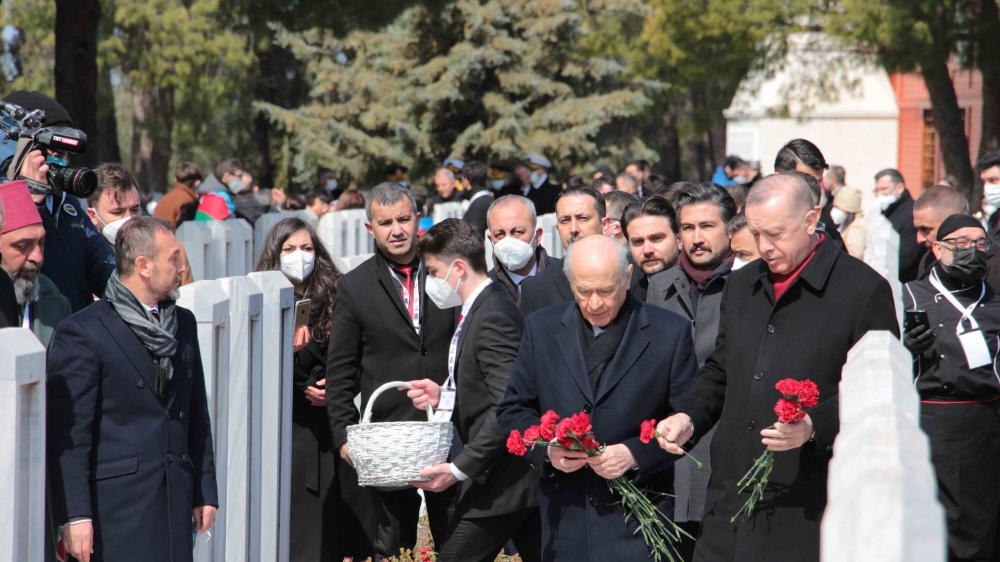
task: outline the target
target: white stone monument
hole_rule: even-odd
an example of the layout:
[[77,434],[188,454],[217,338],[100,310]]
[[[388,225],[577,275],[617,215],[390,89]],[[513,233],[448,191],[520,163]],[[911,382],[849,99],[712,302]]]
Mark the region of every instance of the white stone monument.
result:
[[253,229],[245,219],[230,220],[222,221],[229,228],[231,242],[228,249],[227,266],[227,276],[233,277],[238,276],[244,276],[253,271],[254,267],[254,255],[253,251],[254,235]]
[[3,429],[0,433],[0,522],[0,561],[40,561],[44,559],[46,458],[46,401],[45,348],[27,328],[7,328],[0,330],[0,425]]
[[565,253],[558,231],[556,227],[557,221],[554,213],[538,216],[538,224],[543,230],[542,241],[542,245],[545,249],[547,254],[551,257],[560,259],[564,257]]
[[369,254],[375,252],[374,241],[368,233],[365,224],[367,218],[364,210],[359,210],[336,211],[328,213],[320,220],[318,234],[331,256],[341,258],[364,254]]
[[868,332],[852,349],[843,371],[840,387],[840,431],[834,444],[828,479],[828,501],[821,525],[821,561],[842,562],[865,560],[884,562],[943,562],[946,558],[946,532],[944,510],[939,502],[927,437],[918,426],[919,398],[912,384],[912,370],[907,359],[909,353],[890,332]]
[[209,264],[209,258],[212,254],[210,247],[213,242],[212,233],[204,221],[186,221],[176,228],[175,237],[183,244],[186,251],[193,279],[199,281],[208,279]]
[[207,401],[212,430],[219,501],[220,505],[210,537],[206,540],[205,535],[199,535],[195,549],[195,562],[226,562],[226,538],[228,511],[228,469],[227,464],[229,438],[228,415],[230,345],[229,326],[230,306],[228,294],[223,290],[219,281],[198,281],[186,286],[181,287],[178,305],[191,310],[196,319],[199,345],[205,378]]
[[432,215],[434,225],[442,221],[449,218],[454,218],[461,219],[469,205],[468,201],[441,203],[434,205]]
[[293,312],[295,300],[293,287],[282,273],[272,272],[253,272],[248,276],[263,292],[261,331],[262,338],[262,376],[259,388],[260,406],[259,418],[260,422],[260,463],[261,485],[258,497],[261,511],[259,542],[261,560],[287,562],[289,550],[290,492],[293,358],[292,345],[294,326]]

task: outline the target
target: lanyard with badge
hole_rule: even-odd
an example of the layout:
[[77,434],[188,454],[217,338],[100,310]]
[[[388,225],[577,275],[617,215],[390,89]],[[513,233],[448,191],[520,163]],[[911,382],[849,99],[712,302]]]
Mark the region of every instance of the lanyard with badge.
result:
[[438,406],[435,412],[435,421],[450,421],[455,405],[457,390],[455,380],[455,370],[457,359],[457,347],[463,325],[465,318],[463,317],[456,330],[450,343],[448,359],[448,368],[449,376],[442,387]]
[[[969,368],[973,369],[991,364],[993,360],[991,356],[984,336],[977,322],[973,316],[973,312],[985,296],[986,283],[982,282],[981,296],[968,307],[963,307],[953,294],[940,283],[936,271],[932,271],[928,279],[932,286],[957,310],[961,313],[956,329],[956,333],[965,354]],[[964,325],[965,320],[969,320],[970,330],[966,331]]]
[[403,301],[404,308],[409,312],[411,297],[413,299],[412,324],[419,335],[421,329],[420,320],[420,301],[419,278],[424,264],[421,262],[416,270],[412,279],[414,296],[412,297],[406,287],[403,279],[394,271],[392,267],[387,268],[395,283],[400,287]]

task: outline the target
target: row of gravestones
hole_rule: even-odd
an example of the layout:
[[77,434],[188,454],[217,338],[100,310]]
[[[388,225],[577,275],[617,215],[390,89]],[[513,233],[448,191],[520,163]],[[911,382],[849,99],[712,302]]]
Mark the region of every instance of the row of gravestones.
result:
[[[947,536],[944,510],[939,500],[927,437],[919,426],[919,396],[913,384],[912,356],[892,333],[881,331],[868,333],[851,349],[843,369],[839,392],[840,430],[833,446],[828,476],[828,501],[821,525],[821,561],[828,562],[875,560],[890,562],[943,562],[947,557]],[[898,280],[899,235],[877,208],[867,214],[867,236],[864,261],[886,278],[892,289],[899,322],[902,316],[901,284]]]
[[[314,228],[320,239],[342,273],[349,271],[374,254],[374,242],[367,230],[365,210],[349,210],[328,213],[318,220],[310,211],[291,211],[263,214],[252,227],[243,219],[219,221],[190,221],[182,223],[177,229],[176,237],[185,246],[193,278],[198,281],[245,275],[255,270],[268,235],[277,223],[288,218],[299,218]],[[559,235],[554,214],[538,216],[538,226],[543,229],[541,244],[551,257],[562,258],[565,253]],[[435,223],[448,218],[460,218],[464,212],[462,202],[435,205],[434,212]],[[486,237],[487,261],[492,267],[492,246]]]
[[[181,288],[178,304],[193,311],[196,320],[215,450],[220,507],[211,534],[199,535],[195,550],[196,562],[253,561],[284,562],[288,560],[290,499],[293,310],[295,300],[292,286],[280,272],[263,272],[211,281],[199,281]],[[45,455],[45,350],[29,330],[21,328],[0,329],[0,522],[0,562],[41,561],[44,555]]]

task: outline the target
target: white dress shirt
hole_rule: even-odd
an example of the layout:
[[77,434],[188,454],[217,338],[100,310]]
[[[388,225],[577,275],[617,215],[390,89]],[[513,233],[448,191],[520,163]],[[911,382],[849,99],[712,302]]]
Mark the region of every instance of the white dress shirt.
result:
[[527,278],[535,276],[537,272],[537,261],[536,261],[529,273],[525,276],[518,275],[518,274],[508,271],[508,274],[515,285],[520,293],[521,289],[521,283]]

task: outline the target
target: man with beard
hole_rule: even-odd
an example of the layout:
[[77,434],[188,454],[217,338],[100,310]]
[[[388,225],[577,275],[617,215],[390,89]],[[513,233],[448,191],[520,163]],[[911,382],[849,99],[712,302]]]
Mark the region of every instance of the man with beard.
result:
[[634,262],[643,274],[633,290],[633,294],[641,301],[646,302],[651,278],[675,266],[680,252],[677,239],[678,230],[675,213],[671,204],[661,197],[652,197],[644,201],[636,201],[630,204],[622,214],[621,226]]
[[[700,370],[676,414],[658,423],[661,446],[670,453],[683,454],[681,447],[700,440],[715,426],[712,448],[713,464],[694,561],[802,562],[819,560],[820,521],[826,502],[828,465],[839,426],[838,388],[848,351],[870,330],[885,330],[899,334],[891,288],[886,280],[861,261],[840,250],[816,228],[821,212],[806,181],[788,172],[763,179],[749,193],[745,209],[749,229],[757,241],[761,259],[731,274],[721,299],[719,327],[714,349]],[[781,396],[774,383],[788,378],[813,380],[819,388],[820,401],[803,419],[791,424],[775,423],[774,405]],[[766,448],[775,451],[774,470],[761,502],[766,508],[734,521],[747,497],[737,494],[736,484]]]
[[18,324],[30,329],[47,349],[57,325],[72,314],[70,303],[58,290],[51,280],[39,272],[44,262],[44,249],[46,234],[42,221],[25,182],[17,181],[0,185],[0,201],[7,210],[0,240],[0,265],[13,282],[15,299],[19,308],[15,313],[19,315]]
[[116,244],[117,269],[110,278],[102,299],[61,323],[48,353],[47,449],[54,518],[64,526],[63,539],[67,553],[82,562],[135,559],[138,552],[147,561],[191,562],[195,537],[212,527],[218,502],[214,457],[204,375],[194,314],[175,303],[184,267],[171,225],[161,218],[141,217],[127,222],[118,232]]
[[520,303],[522,282],[550,268],[561,268],[562,260],[548,256],[541,243],[542,229],[537,226],[537,216],[534,204],[530,199],[519,195],[507,195],[495,200],[490,206],[487,213],[488,238],[493,246],[494,267],[489,276],[493,281],[502,285],[510,294],[516,303]]
[[[720,308],[724,291],[732,271],[734,257],[731,249],[727,225],[736,213],[736,204],[726,189],[710,183],[700,183],[677,197],[677,222],[679,226],[681,251],[677,265],[651,280],[647,302],[667,309],[690,320],[699,367],[704,364],[708,356],[714,349],[721,319]],[[708,477],[698,469],[689,458],[677,460],[675,471],[675,522],[685,527],[694,536],[703,517]],[[714,431],[709,430],[690,453],[705,465],[710,467],[709,450]],[[693,553],[694,542],[685,540],[684,553]]]

